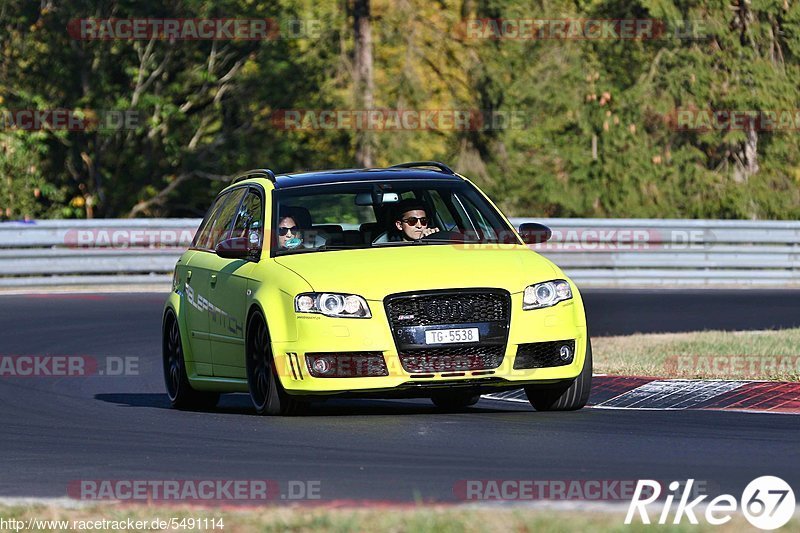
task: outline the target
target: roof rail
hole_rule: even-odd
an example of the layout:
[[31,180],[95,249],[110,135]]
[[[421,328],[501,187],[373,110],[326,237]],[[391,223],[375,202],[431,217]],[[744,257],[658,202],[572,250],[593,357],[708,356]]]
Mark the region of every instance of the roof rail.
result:
[[419,161],[417,162],[410,162],[393,165],[387,168],[407,168],[428,167],[432,167],[437,168],[441,172],[452,175],[455,175],[455,172],[446,165],[440,162],[432,161]]
[[274,183],[275,183],[276,179],[275,175],[273,171],[269,169],[254,169],[243,172],[239,174],[233,179],[232,184],[234,184],[253,177],[265,177]]

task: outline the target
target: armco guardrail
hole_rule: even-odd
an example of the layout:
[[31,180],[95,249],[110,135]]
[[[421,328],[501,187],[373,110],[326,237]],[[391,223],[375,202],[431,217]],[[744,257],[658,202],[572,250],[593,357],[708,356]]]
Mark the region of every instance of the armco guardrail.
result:
[[551,241],[533,247],[555,262],[579,284],[605,286],[657,285],[662,286],[783,286],[800,285],[800,222],[767,221],[655,219],[516,219],[511,220],[517,228],[522,222],[539,222],[552,228],[554,233]]
[[201,219],[97,219],[93,220],[52,220],[29,222],[0,222],[0,287],[95,285],[161,285],[168,288],[172,270],[178,257],[189,246]]
[[[516,218],[511,220],[517,228],[522,222],[541,222],[553,230],[552,240],[532,247],[559,265],[578,283],[587,286],[785,286],[800,285],[800,222],[628,219],[578,219]],[[101,220],[56,220],[25,223],[13,222],[0,223],[0,287],[95,285],[168,285],[171,271],[180,253],[189,245],[200,219],[105,219]]]

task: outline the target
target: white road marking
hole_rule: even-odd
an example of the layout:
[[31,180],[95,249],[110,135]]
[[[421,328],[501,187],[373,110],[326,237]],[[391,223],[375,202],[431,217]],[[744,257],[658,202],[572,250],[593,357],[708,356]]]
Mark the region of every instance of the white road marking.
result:
[[691,408],[718,396],[735,390],[745,385],[747,381],[695,380],[657,380],[640,386],[632,390],[600,403],[595,407],[638,408],[662,409],[677,410]]

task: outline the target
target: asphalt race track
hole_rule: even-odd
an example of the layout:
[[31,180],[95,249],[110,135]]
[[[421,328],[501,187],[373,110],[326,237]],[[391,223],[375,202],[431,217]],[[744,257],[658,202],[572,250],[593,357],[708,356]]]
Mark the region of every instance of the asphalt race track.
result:
[[[314,406],[308,415],[295,418],[264,418],[255,416],[245,395],[227,395],[214,412],[182,412],[170,409],[163,389],[160,356],[160,319],[164,296],[156,294],[109,294],[99,295],[0,296],[0,355],[83,355],[98,359],[138,357],[138,368],[128,376],[35,377],[0,377],[0,455],[0,496],[65,497],[69,483],[79,480],[275,479],[283,489],[290,481],[319,481],[322,500],[455,500],[453,488],[465,480],[509,479],[574,480],[699,479],[719,491],[737,494],[755,476],[778,475],[797,488],[800,483],[800,421],[793,415],[698,411],[627,411],[588,409],[572,413],[537,413],[525,405],[485,400],[466,413],[440,413],[426,400],[335,400]],[[585,291],[592,336],[634,332],[800,327],[800,291]]]

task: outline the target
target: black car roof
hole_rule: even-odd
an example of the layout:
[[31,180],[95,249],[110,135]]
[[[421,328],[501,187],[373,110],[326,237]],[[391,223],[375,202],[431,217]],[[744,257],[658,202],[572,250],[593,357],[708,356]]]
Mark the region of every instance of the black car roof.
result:
[[419,180],[434,180],[463,181],[459,176],[436,170],[400,168],[382,168],[378,169],[351,169],[305,172],[276,175],[275,188],[278,189],[322,184],[365,181]]

